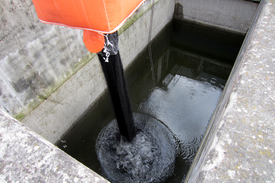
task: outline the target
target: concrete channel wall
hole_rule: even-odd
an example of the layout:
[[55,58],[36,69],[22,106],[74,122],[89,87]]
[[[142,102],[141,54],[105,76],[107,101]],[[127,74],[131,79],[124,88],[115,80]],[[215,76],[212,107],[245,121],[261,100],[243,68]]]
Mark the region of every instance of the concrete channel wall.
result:
[[191,0],[193,1],[187,0],[176,0],[176,3],[181,5],[181,10],[182,14],[181,19],[190,20],[199,23],[201,23],[220,28],[244,34],[246,34],[250,26],[256,10],[258,6],[258,3],[252,3],[251,1],[239,0]]

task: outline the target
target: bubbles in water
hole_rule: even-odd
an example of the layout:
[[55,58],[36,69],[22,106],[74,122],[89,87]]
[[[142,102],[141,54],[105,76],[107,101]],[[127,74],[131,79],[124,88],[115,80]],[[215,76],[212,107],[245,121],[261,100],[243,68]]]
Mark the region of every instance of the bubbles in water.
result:
[[191,89],[189,93],[189,96],[190,100],[195,100],[196,99],[197,91],[195,89]]
[[99,134],[96,143],[96,150],[98,158],[105,173],[111,182],[162,182],[171,175],[173,174],[175,163],[175,158],[176,154],[175,149],[175,139],[167,128],[161,123],[155,119],[143,114],[134,114],[135,128],[139,132],[131,143],[121,136],[115,120],[108,124]]
[[190,88],[191,89],[195,88],[193,87],[197,85],[196,84],[195,80],[189,79],[186,77],[182,77],[185,79],[185,83],[186,87]]
[[128,172],[129,173],[131,177],[143,177],[150,169],[155,160],[155,157],[159,156],[160,150],[159,152],[159,147],[152,141],[153,139],[150,135],[143,132],[139,132],[141,133],[138,133],[135,139],[130,143],[126,141],[122,137],[120,143],[115,147],[116,151],[115,157],[114,158],[116,161],[116,168],[122,171]]
[[66,140],[58,139],[61,141],[59,142],[66,143]]
[[210,83],[215,84],[217,83],[217,79],[213,77],[212,79],[211,77]]
[[66,140],[59,139],[61,143],[65,144],[63,146],[64,150],[66,147],[67,149]]
[[206,90],[208,90],[213,86],[208,82],[203,82],[203,85]]

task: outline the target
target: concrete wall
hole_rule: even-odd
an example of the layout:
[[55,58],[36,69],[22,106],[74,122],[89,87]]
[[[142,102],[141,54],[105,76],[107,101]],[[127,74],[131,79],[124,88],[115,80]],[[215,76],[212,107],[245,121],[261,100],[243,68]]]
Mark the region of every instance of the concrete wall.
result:
[[221,28],[245,34],[248,30],[250,26],[254,16],[256,10],[258,6],[258,3],[254,3],[250,1],[240,0],[181,0],[176,0],[176,3],[180,3],[182,5],[183,19],[189,20]]
[[33,5],[31,0],[1,0],[0,5],[0,58],[0,100],[1,108],[13,116],[20,118],[29,113],[32,109],[46,98],[69,77],[87,61],[88,52],[82,42],[82,31],[70,29],[63,27],[48,25],[39,22]]

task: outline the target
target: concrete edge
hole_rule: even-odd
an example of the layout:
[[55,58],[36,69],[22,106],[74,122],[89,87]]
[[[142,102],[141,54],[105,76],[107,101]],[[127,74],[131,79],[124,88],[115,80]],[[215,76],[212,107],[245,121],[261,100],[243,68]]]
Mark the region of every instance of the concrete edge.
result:
[[222,121],[221,120],[227,109],[233,90],[238,78],[238,74],[242,65],[244,61],[244,56],[248,48],[256,27],[260,16],[262,14],[262,10],[267,3],[267,0],[261,0],[254,18],[249,30],[246,36],[242,46],[237,57],[231,73],[229,77],[223,93],[221,97],[214,113],[210,121],[204,137],[199,148],[197,153],[186,177],[185,182],[186,183],[196,182],[196,179],[199,175],[200,171],[199,171],[211,147],[214,142],[214,139],[217,133],[217,129],[221,126]]
[[0,182],[81,182],[85,183],[88,182],[103,183],[108,181],[71,157],[61,150],[16,120],[0,109],[0,160],[1,164],[0,173]]

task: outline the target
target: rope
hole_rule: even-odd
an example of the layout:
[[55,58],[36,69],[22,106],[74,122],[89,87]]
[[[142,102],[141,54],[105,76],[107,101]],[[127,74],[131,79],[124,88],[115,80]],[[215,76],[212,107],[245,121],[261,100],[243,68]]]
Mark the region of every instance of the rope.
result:
[[151,41],[153,20],[154,10],[155,0],[152,0],[152,4],[153,4],[151,8],[150,24],[149,29],[148,44],[148,51],[150,63],[151,69],[152,79],[155,85],[156,83],[156,78],[154,70],[154,66],[152,54],[151,45]]

